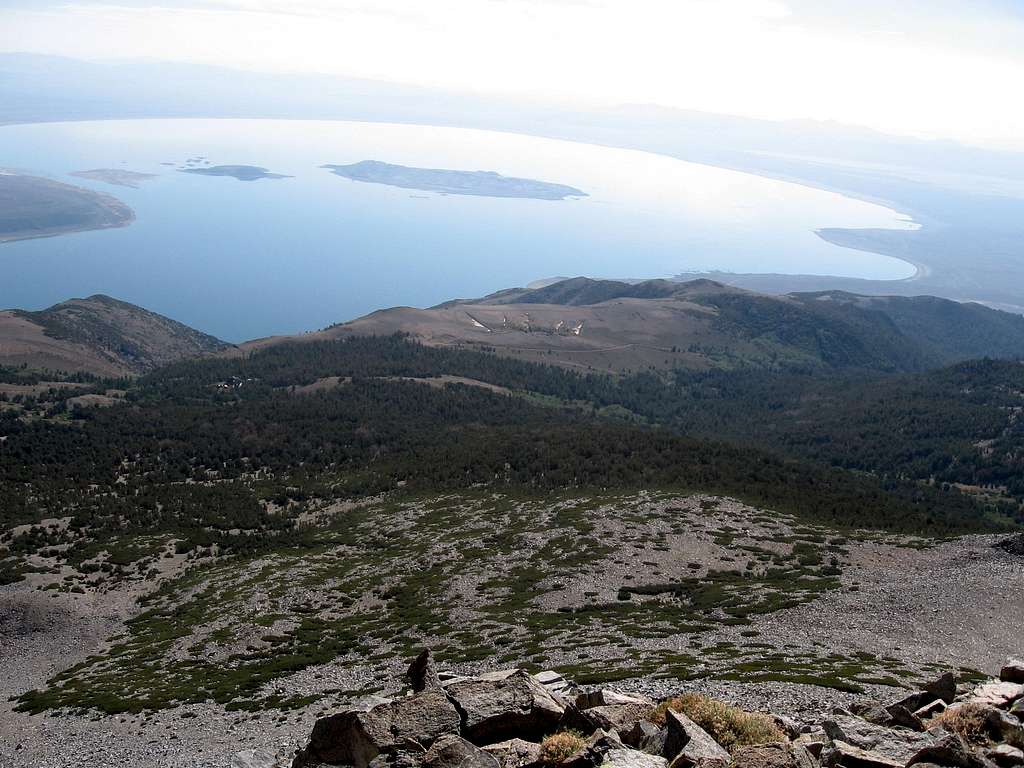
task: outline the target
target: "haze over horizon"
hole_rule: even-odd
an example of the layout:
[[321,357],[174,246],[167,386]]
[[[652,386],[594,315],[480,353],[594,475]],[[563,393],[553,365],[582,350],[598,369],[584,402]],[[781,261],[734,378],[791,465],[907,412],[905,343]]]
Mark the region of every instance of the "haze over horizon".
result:
[[427,10],[406,0],[294,0],[108,0],[100,2],[53,0],[10,0],[0,11],[0,52],[25,52],[91,59],[144,59],[224,66],[257,72],[328,74],[472,92],[491,97],[543,99],[583,107],[645,104],[766,119],[832,121],[898,135],[954,140],[992,148],[1024,150],[1024,106],[1013,96],[1024,77],[1024,54],[1017,43],[1024,34],[1024,11],[1019,4],[1002,0],[887,3],[781,0],[643,0],[627,3],[610,0],[439,0]]

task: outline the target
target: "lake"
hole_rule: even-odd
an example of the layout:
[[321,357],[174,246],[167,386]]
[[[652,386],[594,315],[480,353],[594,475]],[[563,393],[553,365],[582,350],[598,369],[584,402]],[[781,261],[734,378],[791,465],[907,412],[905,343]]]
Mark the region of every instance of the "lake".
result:
[[[138,218],[128,227],[0,244],[0,307],[41,308],[69,297],[103,293],[144,306],[230,341],[315,329],[393,305],[429,306],[454,297],[473,297],[555,275],[607,278],[656,278],[697,271],[766,272],[899,279],[913,275],[914,267],[900,260],[831,245],[814,234],[821,228],[912,228],[917,226],[888,208],[824,191],[648,153],[489,131],[373,123],[314,121],[161,119],[0,126],[0,166],[111,194],[131,206]],[[448,171],[483,171],[577,189],[587,196],[539,199],[425,191],[343,177],[322,166],[347,166],[365,161]],[[221,165],[258,166],[283,177],[242,181],[232,176],[180,171]],[[108,178],[138,179],[136,188],[70,175],[95,169],[123,171]],[[446,174],[439,178],[476,178],[471,174]]]

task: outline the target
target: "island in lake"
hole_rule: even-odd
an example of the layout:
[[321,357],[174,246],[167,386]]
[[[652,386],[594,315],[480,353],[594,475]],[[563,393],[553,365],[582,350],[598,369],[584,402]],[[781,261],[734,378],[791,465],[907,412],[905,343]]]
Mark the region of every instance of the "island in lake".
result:
[[91,180],[98,181],[113,185],[134,188],[138,188],[140,183],[149,179],[156,178],[156,174],[151,174],[119,169],[94,169],[72,172],[70,175]]
[[371,160],[346,165],[322,165],[337,175],[357,181],[382,184],[402,188],[451,194],[511,198],[526,198],[548,200],[560,200],[570,197],[585,197],[587,193],[570,186],[523,178],[509,177],[490,171],[464,171],[409,167]]
[[263,167],[246,165],[218,165],[207,167],[194,167],[178,169],[183,173],[187,173],[211,176],[227,176],[235,178],[241,181],[253,181],[261,179],[276,179],[291,178],[287,175],[272,173]]
[[86,231],[127,226],[136,218],[130,207],[112,196],[49,179],[0,171],[0,243]]

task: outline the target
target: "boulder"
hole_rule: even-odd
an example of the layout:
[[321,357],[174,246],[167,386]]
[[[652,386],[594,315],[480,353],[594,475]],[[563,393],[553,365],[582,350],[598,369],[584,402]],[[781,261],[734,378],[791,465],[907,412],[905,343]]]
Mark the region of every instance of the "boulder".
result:
[[478,746],[518,737],[527,740],[537,740],[557,727],[565,711],[565,703],[545,688],[524,670],[516,670],[506,676],[486,676],[447,683],[445,690],[463,716],[463,735]]
[[350,710],[319,719],[315,724],[307,747],[297,755],[293,764],[294,768],[317,764],[350,765],[356,768],[366,768],[379,754],[411,749],[423,751],[442,735],[458,733],[460,726],[460,714],[442,691],[435,689],[426,691],[363,711]]
[[1006,682],[1019,684],[1024,683],[1024,661],[1018,660],[1009,660],[1002,668],[1000,672],[1000,680]]
[[924,691],[934,695],[947,704],[953,703],[957,693],[957,683],[955,675],[951,672],[946,672],[937,679],[924,685]]
[[735,748],[732,753],[733,764],[739,768],[817,768],[818,762],[803,746],[780,742],[750,746],[743,746]]
[[433,688],[440,688],[441,684],[431,651],[427,648],[412,662],[407,672],[407,676],[414,692],[421,692]]
[[420,763],[423,768],[501,768],[499,761],[495,756],[483,750],[457,735],[445,735],[437,739],[421,759]]
[[1019,720],[1024,721],[1024,698],[1022,698],[1013,703],[1009,710],[1011,714],[1016,716]]
[[540,762],[541,756],[541,744],[515,738],[483,747],[484,751],[494,756],[502,768],[520,768]]
[[1007,744],[1001,744],[986,751],[986,755],[990,760],[1003,768],[1015,768],[1019,766],[1024,766],[1024,752],[1020,749]]
[[840,768],[904,768],[904,764],[887,756],[863,749],[838,739],[832,743],[830,748],[823,755],[823,764]]
[[940,699],[937,700],[915,711],[913,714],[922,721],[928,720],[940,714],[947,709],[947,703]]
[[731,759],[729,753],[722,747],[703,729],[683,714],[670,710],[666,710],[666,735],[662,755],[671,761],[671,768],[714,768],[714,766],[729,766]]
[[912,712],[941,698],[937,695],[926,691],[916,691],[900,699],[888,703],[885,707],[897,706],[901,706]]
[[906,763],[907,767],[923,763],[932,763],[953,768],[986,768],[984,759],[975,752],[958,734],[946,732],[932,744],[924,747],[914,754]]
[[975,688],[968,700],[974,702],[998,707],[1005,708],[1012,702],[1024,696],[1024,685],[1018,683],[1003,681],[991,681]]
[[[908,709],[908,704],[912,706],[916,704],[919,699],[919,694],[915,694],[913,697],[895,702],[885,706],[876,702],[856,702],[850,706],[850,712],[872,724],[883,726],[900,726],[919,731],[924,731],[923,722],[915,713]],[[932,705],[926,703],[925,708]],[[931,698],[931,693],[926,695]]]
[[601,768],[668,768],[668,763],[663,757],[624,747],[610,749],[605,753],[600,764]]
[[646,749],[653,742],[662,742],[664,736],[662,730],[647,720],[638,720],[630,730],[620,736],[623,742],[628,746],[655,754],[661,754],[662,748],[660,744],[654,749]]
[[892,726],[899,726],[917,731],[924,731],[925,729],[922,719],[903,705],[895,704],[887,706],[885,710],[889,717],[888,721],[884,724]]
[[551,692],[559,695],[563,695],[569,690],[569,683],[560,673],[549,670],[540,672],[534,675],[535,679]]
[[596,729],[615,732],[619,737],[625,741],[625,735],[633,729],[637,724],[645,719],[651,708],[645,701],[645,703],[617,704],[598,706],[584,710],[580,713],[590,726],[586,730],[590,732]]
[[934,743],[935,739],[932,735],[901,728],[893,728],[872,724],[858,717],[846,715],[836,715],[822,722],[824,733],[833,742],[840,742],[878,755],[902,765],[921,749]]

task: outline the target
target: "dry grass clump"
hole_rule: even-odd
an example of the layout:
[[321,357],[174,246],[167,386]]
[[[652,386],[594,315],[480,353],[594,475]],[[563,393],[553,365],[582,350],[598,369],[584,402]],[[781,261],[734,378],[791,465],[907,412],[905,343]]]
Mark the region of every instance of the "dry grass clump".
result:
[[579,731],[567,730],[552,734],[544,738],[541,744],[541,760],[546,763],[561,763],[576,753],[585,746],[587,740]]
[[943,727],[963,737],[967,742],[978,745],[987,743],[990,729],[987,708],[981,704],[970,702],[945,710],[930,720],[927,728]]
[[751,713],[699,694],[690,693],[661,702],[647,717],[655,725],[664,726],[666,717],[665,712],[670,709],[684,714],[706,731],[723,747],[730,751],[735,747],[785,741],[785,735],[768,715]]

